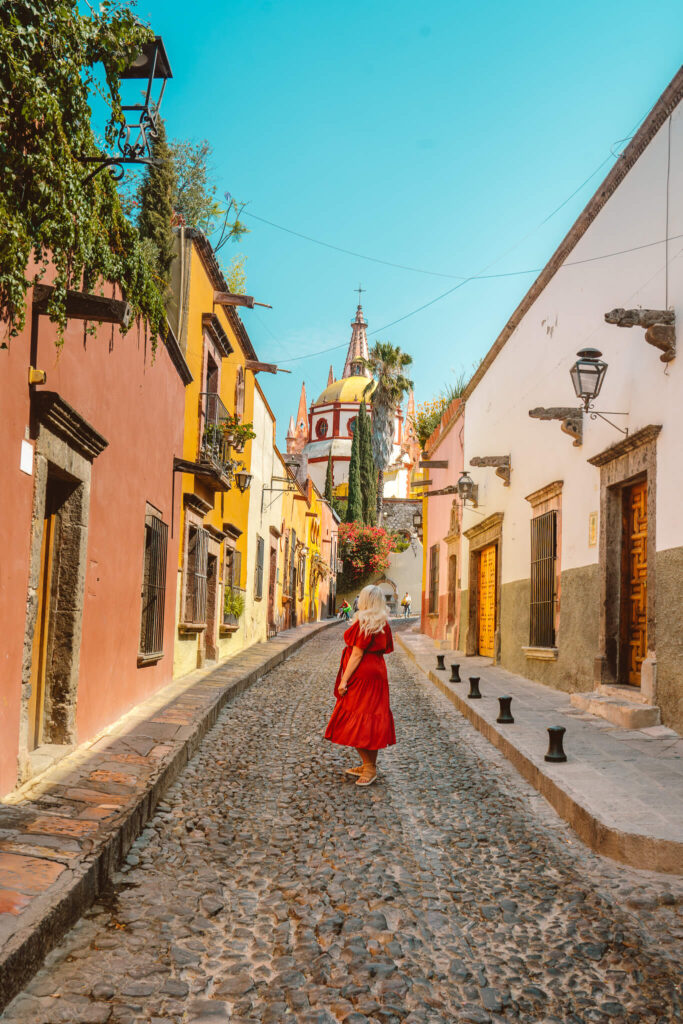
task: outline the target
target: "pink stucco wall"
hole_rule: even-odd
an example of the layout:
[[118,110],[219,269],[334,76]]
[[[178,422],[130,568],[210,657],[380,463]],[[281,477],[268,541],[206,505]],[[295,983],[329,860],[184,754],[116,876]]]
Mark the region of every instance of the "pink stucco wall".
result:
[[[144,325],[134,325],[125,337],[112,325],[101,325],[94,336],[86,335],[83,322],[70,321],[62,350],[55,347],[56,328],[43,316],[37,318],[37,347],[34,364],[48,373],[43,390],[55,392],[110,442],[107,448],[95,459],[92,468],[86,576],[77,707],[77,742],[83,741],[171,679],[179,508],[177,484],[173,511],[173,456],[182,455],[184,384],[161,341],[154,356]],[[21,690],[34,477],[19,470],[21,439],[31,438],[30,389],[26,381],[30,359],[31,310],[29,301],[26,329],[0,352],[0,455],[4,472],[0,503],[0,619],[3,629],[0,657],[0,795],[16,784]],[[146,501],[158,508],[169,527],[164,640],[165,658],[149,667],[137,667],[140,621]]]
[[[444,539],[450,533],[452,503],[455,495],[451,494],[430,496],[426,501],[427,511],[423,539],[424,555],[426,560],[425,589],[423,593],[421,625],[422,631],[435,639],[446,640],[455,646],[458,640],[457,631],[460,615],[460,591],[456,589],[455,629],[448,625],[448,546]],[[447,468],[429,468],[428,475],[432,483],[427,490],[432,491],[456,485],[463,467],[464,409],[457,398],[447,409],[439,427],[429,440],[423,459],[448,462]],[[430,551],[431,546],[439,543],[439,609],[437,614],[430,615],[428,602]],[[456,551],[458,560],[457,577],[461,576],[461,549],[459,544]]]

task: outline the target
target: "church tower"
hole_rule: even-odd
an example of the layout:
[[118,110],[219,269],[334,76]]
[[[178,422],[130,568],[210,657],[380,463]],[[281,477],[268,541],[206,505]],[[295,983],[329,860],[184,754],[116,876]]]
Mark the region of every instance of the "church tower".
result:
[[297,454],[301,453],[309,439],[307,398],[306,397],[305,383],[302,383],[302,387],[296,421],[291,416],[286,440],[287,454]]
[[342,378],[362,376],[369,378],[371,375],[369,370],[364,366],[360,360],[368,358],[367,323],[364,318],[362,307],[359,301],[355,319],[352,323],[352,333]]

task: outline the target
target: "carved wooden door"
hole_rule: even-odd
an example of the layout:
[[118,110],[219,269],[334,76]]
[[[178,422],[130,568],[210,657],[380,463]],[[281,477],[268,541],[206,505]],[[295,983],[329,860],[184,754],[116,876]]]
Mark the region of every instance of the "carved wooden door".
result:
[[620,676],[622,682],[641,686],[641,666],[647,652],[647,539],[648,525],[647,502],[647,480],[642,480],[625,489],[623,501],[623,517],[621,629],[622,648],[620,662]]
[[478,647],[479,655],[494,657],[495,618],[496,614],[496,545],[490,545],[480,552],[478,608],[479,632],[479,642]]

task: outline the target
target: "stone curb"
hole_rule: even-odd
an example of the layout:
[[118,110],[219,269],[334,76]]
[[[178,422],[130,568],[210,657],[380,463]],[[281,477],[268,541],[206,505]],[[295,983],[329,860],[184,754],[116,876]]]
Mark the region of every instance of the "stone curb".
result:
[[514,744],[492,723],[479,714],[472,703],[460,697],[447,682],[421,664],[417,655],[399,634],[394,634],[395,640],[408,657],[488,741],[502,753],[525,779],[549,802],[563,820],[567,822],[582,841],[598,854],[636,868],[683,876],[683,843],[654,836],[623,831],[605,823],[564,789],[557,779],[550,776],[541,764],[537,764]]
[[[143,792],[137,791],[114,826],[95,838],[95,846],[70,870],[65,870],[54,885],[31,901],[25,912],[27,916],[0,951],[0,1013],[23,988],[41,966],[46,956],[103,891],[111,874],[119,867],[130,847],[153,814],[156,805],[195,754],[203,739],[215,724],[223,708],[266,674],[281,664],[309,640],[337,623],[336,618],[309,625],[286,646],[269,653],[278,638],[246,649],[198,680],[195,685],[199,688],[229,672],[234,676],[221,688],[216,690],[215,700],[200,710],[187,735],[175,741],[173,748],[150,777]],[[252,664],[262,647],[264,658],[235,678],[241,658]]]

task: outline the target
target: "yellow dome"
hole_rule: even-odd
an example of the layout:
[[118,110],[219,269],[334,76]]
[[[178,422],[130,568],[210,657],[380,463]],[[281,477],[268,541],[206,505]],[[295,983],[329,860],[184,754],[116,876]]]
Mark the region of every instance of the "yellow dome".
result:
[[364,395],[365,388],[370,384],[373,391],[376,383],[366,376],[351,376],[334,382],[325,389],[314,404],[321,405],[337,402],[360,402],[364,399],[369,403],[370,395]]

